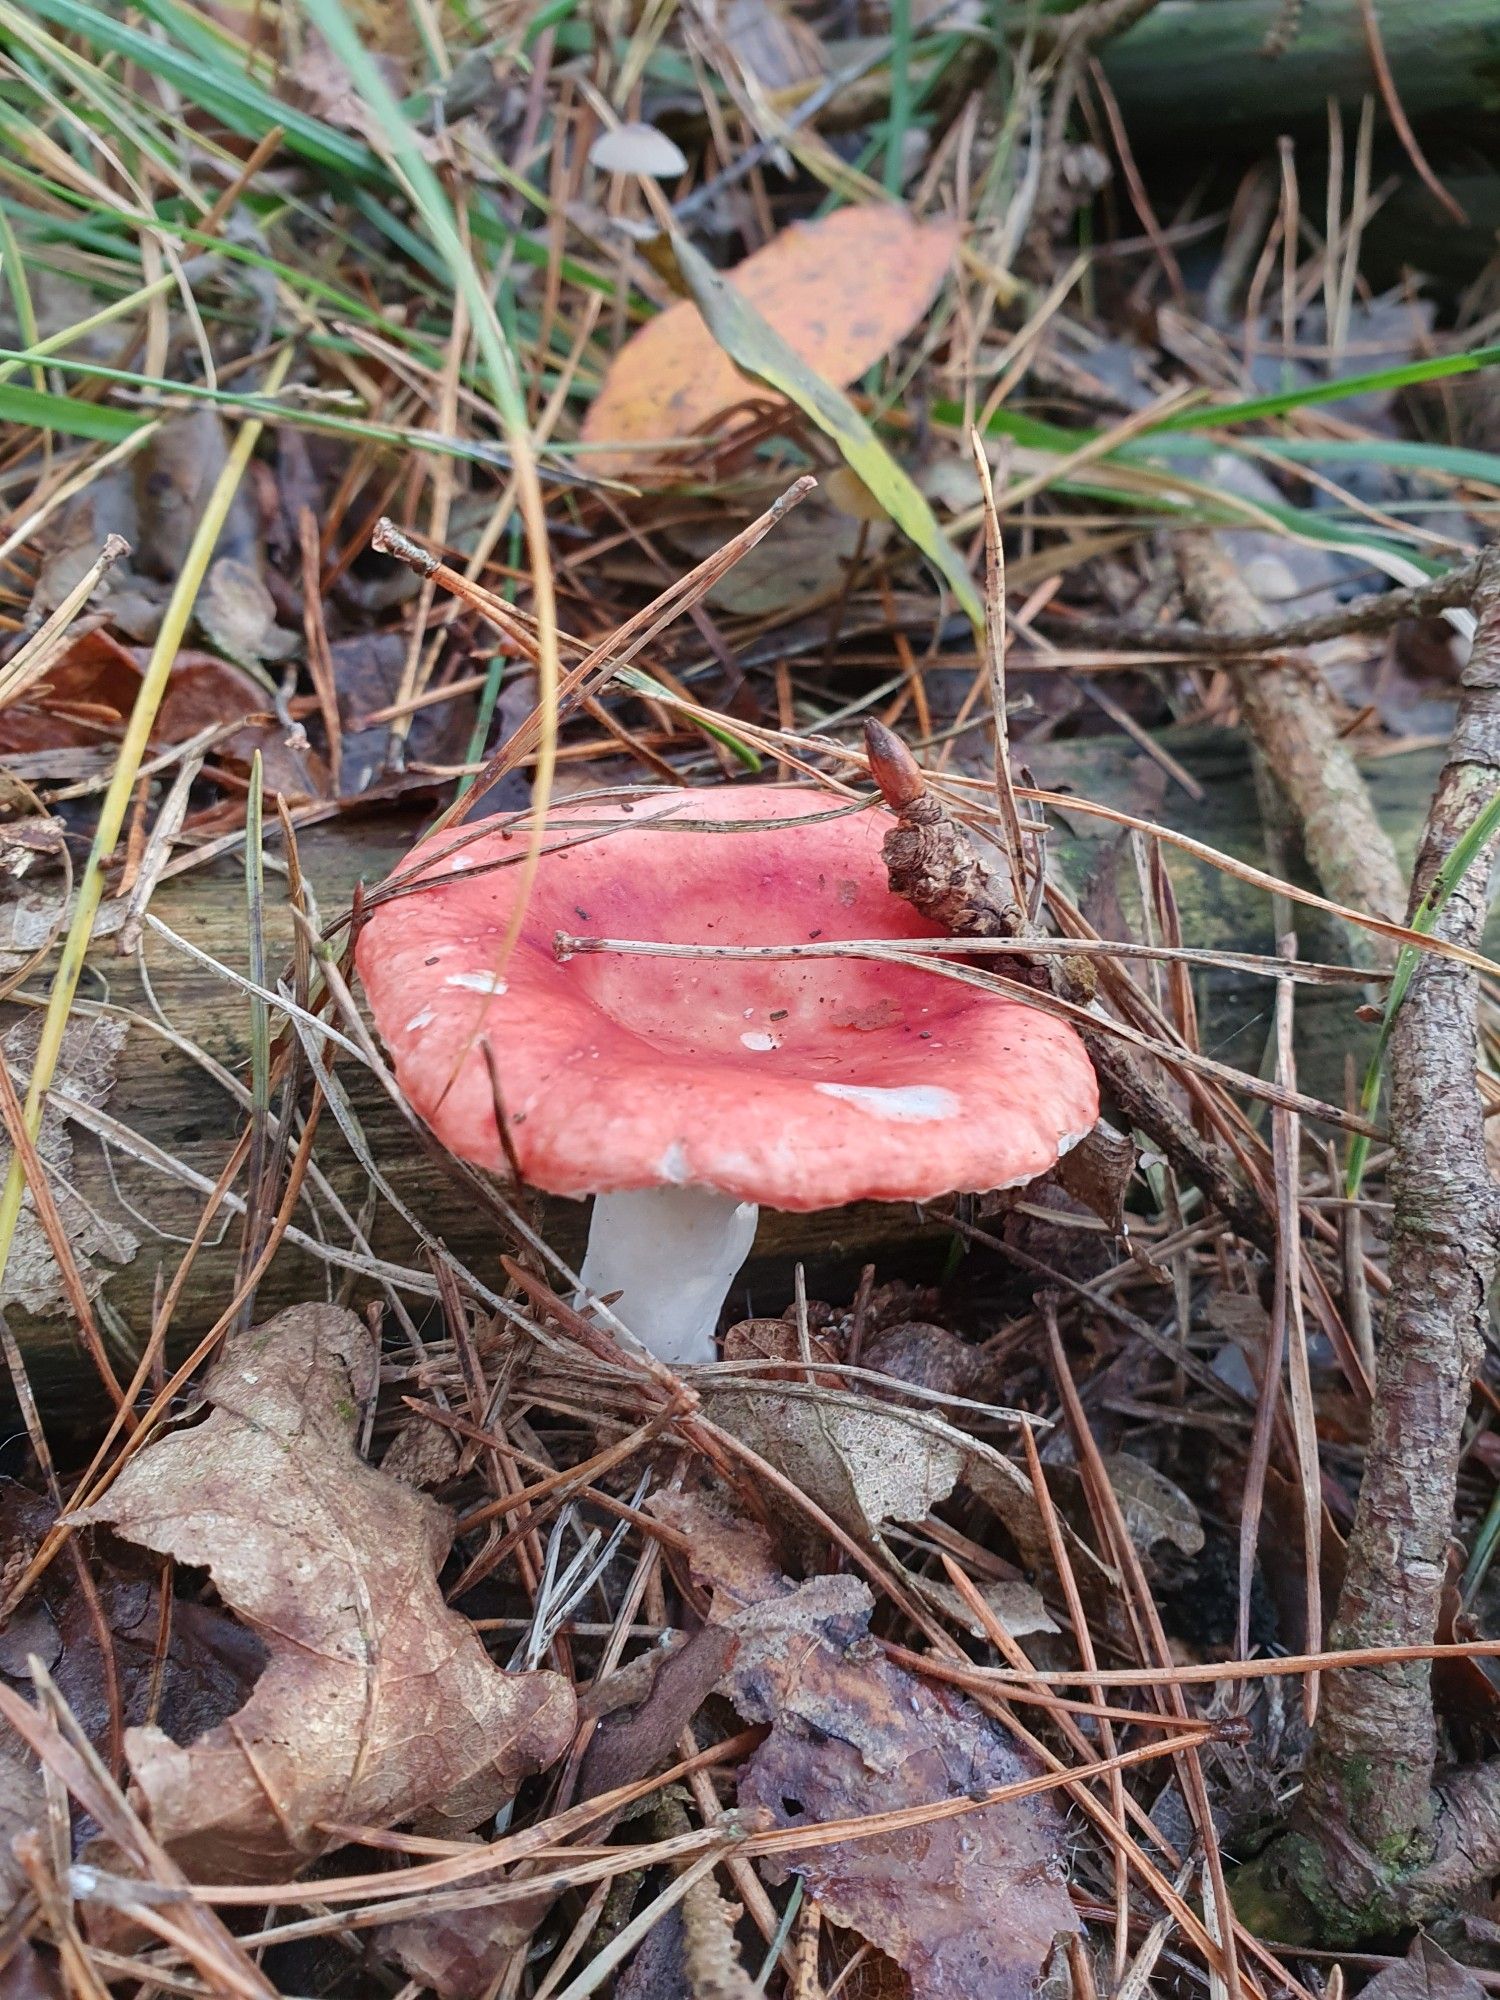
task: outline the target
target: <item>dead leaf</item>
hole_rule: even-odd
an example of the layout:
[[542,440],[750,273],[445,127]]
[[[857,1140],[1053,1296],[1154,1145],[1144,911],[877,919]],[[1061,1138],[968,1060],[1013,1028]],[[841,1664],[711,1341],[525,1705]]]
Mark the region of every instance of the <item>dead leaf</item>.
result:
[[517,1951],[524,1951],[554,1900],[551,1891],[501,1904],[476,1903],[473,1907],[442,1910],[430,1916],[378,1927],[373,1940],[377,1953],[393,1955],[410,1976],[444,2000],[477,2000],[493,1991],[495,1979]]
[[[957,234],[949,221],[918,223],[894,203],[844,208],[816,222],[792,225],[733,269],[731,284],[777,332],[803,363],[826,382],[842,388],[878,361],[919,321],[934,299],[952,259]],[[620,448],[588,455],[593,472],[634,477],[673,475],[649,448],[657,441],[694,435],[747,400],[766,393],[729,360],[690,301],[680,300],[646,324],[618,352],[581,428],[584,441]]]
[[[107,1220],[73,1191],[73,1142],[67,1121],[66,1102],[70,1098],[87,1107],[103,1106],[111,1093],[118,1056],[128,1033],[127,1023],[116,1018],[75,1016],[65,1027],[57,1070],[44,1112],[36,1149],[52,1175],[52,1191],[86,1291],[96,1297],[108,1274],[93,1260],[101,1258],[117,1265],[131,1261],[139,1242],[126,1226]],[[45,1316],[64,1310],[66,1302],[61,1276],[28,1190],[0,1287],[0,1307]],[[41,1030],[40,1016],[28,1015],[0,1037],[0,1054],[24,1098]],[[8,1169],[12,1147],[0,1132],[0,1175]]]
[[[1019,1468],[997,1454],[975,1452],[965,1466],[965,1483],[993,1512],[1008,1531],[1024,1566],[1036,1575],[1050,1575],[1054,1568],[1047,1526],[1029,1478]],[[1119,1583],[1116,1575],[1064,1520],[1059,1522],[1073,1564],[1085,1587],[1085,1594],[1096,1588],[1112,1589]]]
[[140,670],[134,652],[104,631],[96,629],[80,635],[47,670],[43,679],[26,690],[20,699],[0,712],[0,753],[11,759],[48,749],[97,742],[102,733],[118,728],[134,703],[140,684]]
[[1185,1555],[1196,1555],[1204,1546],[1205,1534],[1195,1505],[1183,1491],[1146,1461],[1125,1452],[1104,1457],[1103,1464],[1120,1505],[1130,1539],[1143,1554],[1149,1554],[1154,1545],[1165,1540]]
[[1362,1989],[1361,2000],[1483,2000],[1486,1989],[1468,1968],[1457,1962],[1427,1935],[1419,1933],[1409,1948],[1406,1958],[1383,1969]]
[[[1055,1633],[1060,1629],[1049,1613],[1039,1591],[1023,1580],[1002,1580],[985,1583],[978,1592],[1010,1637],[1018,1639],[1040,1633]],[[977,1638],[987,1638],[987,1630],[954,1587],[944,1582],[914,1578],[911,1585],[921,1596],[934,1603],[959,1627]]]
[[[133,538],[133,564],[143,573],[172,582],[180,572],[212,489],[228,459],[228,438],[224,423],[215,408],[202,403],[168,417],[134,461],[138,533]],[[258,549],[254,511],[244,486],[236,493],[214,554],[253,563]]]
[[982,1399],[992,1385],[993,1367],[989,1357],[945,1328],[929,1322],[909,1320],[882,1329],[865,1342],[860,1355],[861,1366],[920,1388],[947,1394]]
[[[860,521],[825,501],[821,487],[779,525],[776,532],[748,551],[708,592],[708,602],[723,611],[747,617],[762,617],[772,613],[803,614],[817,605],[835,603],[848,585],[851,563],[860,545]],[[673,542],[698,561],[722,547],[727,529],[716,520],[676,529]],[[884,521],[865,532],[865,552],[876,554],[888,538]]]
[[492,1664],[471,1624],[446,1607],[436,1579],[453,1535],[447,1510],[362,1461],[353,1446],[362,1406],[373,1385],[378,1356],[370,1331],[351,1311],[307,1304],[230,1338],[202,1388],[212,1412],[204,1423],[161,1439],[129,1463],[102,1503],[77,1515],[211,1574],[222,1598],[266,1644],[269,1661],[248,1702],[224,1725],[181,1747],[157,1727],[127,1732],[127,1759],[157,1836],[198,1879],[266,1881],[313,1860],[330,1846],[329,1823],[386,1826],[418,1817],[427,1828],[462,1835],[512,1796],[522,1778],[554,1760],[571,1737],[575,1704],[569,1683],[555,1673],[506,1674]]
[[867,1543],[878,1541],[885,1521],[917,1522],[950,1493],[963,1471],[966,1456],[962,1440],[934,1417],[848,1393],[834,1401],[826,1390],[789,1396],[768,1383],[753,1385],[728,1379],[722,1386],[705,1380],[700,1392],[712,1418],[763,1456],[845,1529]]
[[1052,1173],[1062,1190],[1106,1222],[1111,1231],[1118,1236],[1126,1231],[1125,1199],[1136,1165],[1136,1147],[1132,1140],[1102,1118],[1084,1138],[1061,1157]]
[[[361,632],[332,643],[331,656],[342,721],[342,787],[346,798],[366,791],[386,770],[392,739],[390,724],[360,727],[364,717],[391,702],[398,692],[407,649],[406,638],[397,630]],[[414,762],[451,763],[464,754],[473,725],[477,699],[469,694],[415,712],[407,739],[407,756]],[[529,669],[507,670],[502,686],[502,705],[511,687],[524,684]]]
[[809,1326],[806,1354],[814,1369],[811,1375],[803,1355],[801,1335],[794,1312],[776,1318],[762,1317],[735,1323],[725,1333],[720,1347],[724,1363],[761,1362],[776,1364],[756,1372],[758,1382],[777,1381],[812,1382],[836,1389],[843,1387],[843,1377],[836,1367],[840,1357],[836,1346],[825,1335]]
[[277,626],[275,599],[254,565],[226,556],[212,563],[194,608],[197,622],[212,644],[234,661],[285,658],[301,644],[300,636]]
[[657,179],[673,178],[687,172],[687,160],[676,143],[652,124],[629,122],[600,133],[591,146],[588,157],[591,165],[603,172],[632,174]]
[[[724,1687],[744,1718],[771,1726],[742,1773],[737,1802],[765,1807],[782,1828],[890,1812],[1019,1782],[1037,1769],[998,1724],[971,1703],[895,1667],[868,1634],[874,1599],[854,1575],[820,1575],[796,1585],[772,1572],[765,1535],[696,1496],[659,1494],[647,1505],[689,1538],[694,1574],[713,1589],[712,1621],[726,1625],[740,1641]],[[763,1864],[774,1881],[799,1872],[829,1921],[859,1932],[906,1969],[916,2000],[1006,2000],[1031,1993],[1058,1934],[1081,1929],[1067,1892],[1062,1817],[1052,1800],[1036,1797],[1007,1802],[901,1832],[797,1851]]]
[[716,25],[728,49],[746,72],[768,91],[779,92],[804,83],[821,82],[828,71],[825,52],[816,32],[796,15],[774,4],[774,0],[728,0],[717,12]]
[[272,698],[260,681],[242,667],[203,652],[185,651],[178,656],[151,737],[154,745],[178,743],[213,725],[225,726],[229,732],[213,745],[211,757],[248,768],[257,749],[262,757],[264,787],[268,798],[280,792],[289,803],[326,797],[328,782],[324,761],[311,750],[300,726],[290,731],[271,712]]
[[[388,142],[378,114],[364,98],[342,59],[337,56],[319,31],[308,31],[300,55],[283,82],[290,100],[312,111],[332,125],[354,133],[383,149]],[[404,66],[389,53],[371,52],[394,96],[405,96],[408,86]]]
[[[100,1750],[108,1747],[112,1688],[126,1724],[155,1719],[179,1742],[215,1726],[242,1705],[265,1665],[265,1650],[257,1638],[229,1616],[188,1596],[171,1604],[166,1649],[160,1658],[162,1566],[154,1560],[108,1545],[91,1553],[90,1574],[110,1641],[111,1657],[102,1653],[96,1620],[69,1562],[54,1563],[0,1633],[0,1673],[22,1694],[30,1694],[29,1656],[40,1657],[81,1729]],[[0,1538],[27,1560],[55,1520],[51,1504],[11,1481],[0,1483]]]

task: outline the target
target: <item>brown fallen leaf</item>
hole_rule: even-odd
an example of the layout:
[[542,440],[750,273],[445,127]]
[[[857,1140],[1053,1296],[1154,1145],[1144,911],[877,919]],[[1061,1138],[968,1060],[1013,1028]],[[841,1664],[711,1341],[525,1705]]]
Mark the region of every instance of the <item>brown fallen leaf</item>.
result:
[[1370,1995],[1372,2000],[1480,2000],[1487,1990],[1474,1973],[1454,1959],[1427,1935],[1419,1933],[1409,1948],[1406,1958],[1386,1967],[1363,1988],[1361,2000]]
[[118,728],[133,705],[140,683],[140,668],[134,651],[104,631],[96,628],[79,636],[47,669],[41,680],[28,686],[17,701],[0,712],[0,754],[10,757],[29,755],[46,749],[97,742],[106,731]]
[[[888,538],[888,524],[865,525],[830,502],[826,493],[833,475],[825,475],[819,488],[778,526],[777,532],[747,552],[708,592],[708,602],[716,608],[745,617],[763,617],[772,613],[805,615],[817,605],[833,605],[849,587],[853,561],[878,554]],[[723,545],[729,526],[716,517],[673,530],[673,544],[697,561],[710,555]]]
[[275,601],[255,565],[226,556],[215,560],[207,574],[194,609],[197,622],[212,643],[232,660],[284,659],[302,643],[299,636],[277,625]]
[[[731,282],[807,365],[825,381],[841,389],[878,361],[921,319],[936,295],[953,256],[957,232],[949,221],[916,222],[902,207],[886,203],[841,209],[816,222],[792,225],[733,269]],[[767,393],[739,371],[709,332],[694,305],[683,299],[640,328],[615,357],[581,428],[584,442],[618,448],[589,455],[590,470],[613,476],[673,478],[673,462],[650,449],[660,441],[691,436],[750,398]]]
[[300,728],[290,732],[270,711],[271,698],[258,680],[243,668],[204,652],[183,651],[178,657],[153,729],[153,745],[181,742],[207,727],[220,726],[229,730],[213,747],[212,758],[248,768],[257,749],[261,753],[266,796],[281,794],[290,802],[326,797],[329,778],[323,760],[310,749]]
[[[227,427],[216,409],[202,403],[168,416],[133,463],[137,524],[132,561],[141,573],[173,581],[181,569],[213,487],[227,461],[229,446]],[[214,554],[254,562],[257,544],[255,514],[247,490],[242,486],[236,493]]]
[[790,1392],[773,1383],[726,1378],[723,1385],[705,1380],[700,1392],[711,1417],[772,1463],[843,1527],[866,1543],[878,1542],[885,1521],[918,1522],[952,1491],[964,1469],[966,1453],[961,1435],[926,1411],[910,1411],[869,1397],[818,1388]]
[[1127,1530],[1140,1553],[1148,1555],[1155,1544],[1166,1541],[1185,1555],[1196,1555],[1203,1547],[1206,1536],[1194,1502],[1176,1485],[1147,1461],[1123,1451],[1106,1457],[1103,1464],[1120,1505]]
[[[23,1696],[33,1692],[28,1659],[39,1658],[79,1726],[99,1750],[108,1753],[112,1694],[127,1725],[155,1719],[179,1742],[194,1737],[225,1719],[244,1703],[264,1666],[265,1650],[255,1635],[221,1611],[187,1597],[172,1602],[162,1651],[162,1564],[115,1544],[93,1550],[89,1570],[110,1644],[110,1657],[102,1652],[96,1620],[68,1562],[53,1564],[0,1632],[0,1674]],[[51,1503],[10,1481],[0,1482],[0,1547],[19,1556],[18,1575],[55,1520]]]
[[711,1624],[688,1636],[679,1634],[595,1687],[581,1704],[581,1713],[598,1718],[582,1762],[575,1794],[582,1801],[635,1781],[672,1757],[678,1738],[726,1672],[737,1646],[733,1633]]
[[[783,1828],[900,1810],[1024,1780],[1037,1769],[1000,1726],[974,1705],[893,1665],[868,1634],[873,1600],[863,1581],[851,1575],[820,1575],[796,1585],[774,1570],[766,1536],[700,1495],[658,1494],[647,1505],[689,1539],[694,1575],[713,1590],[711,1622],[729,1627],[740,1645],[723,1687],[745,1719],[772,1725],[740,1776],[738,1804],[764,1806]],[[828,1920],[858,1932],[905,1968],[916,2000],[1011,2000],[1032,1993],[1057,1936],[1081,1928],[1067,1892],[1062,1816],[1050,1799],[1032,1796],[885,1835],[798,1850],[763,1864],[774,1881],[799,1872]]]
[[476,1884],[474,1906],[442,1910],[428,1917],[378,1927],[372,1940],[377,1954],[394,1957],[411,1978],[443,2000],[480,2000],[495,1990],[495,1982],[517,1952],[524,1952],[555,1899],[551,1890],[497,1905],[481,1902],[482,1886]]
[[[679,1735],[720,1680],[736,1648],[734,1634],[711,1624],[637,1658],[591,1690],[580,1704],[580,1719],[597,1718],[597,1725],[581,1764],[574,1794],[580,1802],[635,1780],[671,1758]],[[377,1949],[391,1952],[412,1977],[431,1987],[441,2000],[475,2000],[489,1992],[511,1958],[533,1936],[554,1899],[551,1891],[512,1903],[443,1910],[423,1918],[383,1927],[376,1933]],[[615,1822],[612,1817],[592,1827],[589,1839],[601,1842]]]
[[361,1409],[374,1383],[378,1354],[368,1327],[350,1311],[307,1304],[230,1339],[202,1387],[212,1413],[201,1425],[164,1437],[129,1463],[103,1501],[75,1516],[210,1572],[223,1600],[265,1643],[269,1661],[248,1702],[223,1725],[181,1746],[156,1727],[127,1731],[127,1759],[157,1836],[199,1880],[269,1881],[318,1857],[331,1845],[330,1824],[385,1826],[412,1819],[446,1835],[462,1835],[511,1797],[522,1778],[552,1762],[570,1739],[575,1711],[571,1686],[556,1673],[506,1674],[492,1664],[471,1624],[446,1606],[436,1580],[453,1535],[450,1515],[432,1500],[367,1465],[353,1447]]

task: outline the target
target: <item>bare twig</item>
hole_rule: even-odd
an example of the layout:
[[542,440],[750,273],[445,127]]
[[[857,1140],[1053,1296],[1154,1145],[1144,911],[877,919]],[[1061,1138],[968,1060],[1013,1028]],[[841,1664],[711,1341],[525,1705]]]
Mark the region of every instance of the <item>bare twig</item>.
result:
[[[1312,866],[1329,897],[1390,919],[1397,918],[1405,902],[1405,879],[1389,837],[1377,817],[1366,786],[1340,731],[1332,696],[1318,668],[1304,654],[1287,652],[1256,667],[1230,669],[1244,718],[1259,754],[1295,812]],[[1193,533],[1179,543],[1179,561],[1186,598],[1209,628],[1232,629],[1252,623],[1260,614],[1259,603],[1214,535]],[[1351,932],[1351,942],[1379,965],[1395,957],[1390,941]]]
[[1069,636],[1090,644],[1137,647],[1160,652],[1221,656],[1265,655],[1293,647],[1304,647],[1351,634],[1386,631],[1403,620],[1424,618],[1468,604],[1476,589],[1483,557],[1477,557],[1426,583],[1362,596],[1331,611],[1273,625],[1266,623],[1211,630],[1192,622],[1150,626],[1128,619],[1065,619]]

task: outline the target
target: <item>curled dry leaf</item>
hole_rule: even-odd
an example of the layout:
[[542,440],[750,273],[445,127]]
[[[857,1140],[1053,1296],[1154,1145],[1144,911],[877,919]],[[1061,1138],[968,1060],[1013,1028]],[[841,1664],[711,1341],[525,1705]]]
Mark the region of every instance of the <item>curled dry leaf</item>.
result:
[[[580,1767],[575,1796],[582,1801],[630,1783],[672,1758],[678,1738],[722,1677],[736,1649],[734,1634],[712,1624],[691,1635],[678,1634],[595,1685],[580,1705],[580,1718],[597,1722]],[[405,1970],[445,2000],[466,2000],[489,1993],[513,1953],[533,1936],[553,1901],[552,1892],[539,1892],[537,1896],[499,1905],[480,1903],[381,1928],[376,1945],[397,1957]],[[602,1842],[615,1820],[611,1818],[592,1827],[589,1839]]]
[[254,564],[226,556],[212,563],[194,609],[199,625],[212,643],[232,659],[282,659],[302,643],[297,635],[277,625],[275,600]]
[[[873,1601],[864,1583],[850,1575],[822,1575],[796,1585],[776,1571],[765,1536],[701,1496],[661,1494],[647,1504],[689,1538],[694,1574],[713,1590],[711,1622],[728,1626],[740,1642],[724,1688],[746,1719],[772,1725],[740,1777],[739,1803],[766,1807],[780,1826],[794,1827],[894,1811],[1024,1781],[1036,1769],[1000,1726],[973,1705],[894,1666],[868,1634]],[[1058,1934],[1079,1929],[1066,1888],[1062,1817],[1048,1798],[1009,1801],[889,1834],[794,1851],[765,1864],[775,1880],[797,1871],[830,1920],[860,1933],[905,1968],[916,2000],[1006,2000],[1031,1993]]]
[[[1012,1638],[1018,1639],[1040,1633],[1056,1633],[1059,1629],[1036,1588],[1022,1579],[987,1582],[978,1591],[990,1611]],[[927,1578],[913,1583],[921,1596],[938,1607],[960,1628],[976,1638],[986,1638],[987,1628],[952,1585]]]
[[493,1665],[471,1625],[445,1605],[436,1577],[451,1541],[451,1518],[436,1502],[365,1464],[353,1446],[361,1408],[374,1382],[378,1354],[368,1329],[352,1312],[307,1304],[230,1339],[203,1387],[212,1412],[204,1423],[160,1440],[129,1463],[103,1501],[74,1518],[107,1525],[129,1539],[209,1571],[224,1601],[264,1640],[269,1661],[248,1702],[225,1724],[181,1747],[155,1727],[127,1731],[127,1759],[158,1838],[198,1878],[269,1881],[316,1858],[331,1845],[330,1824],[385,1826],[415,1818],[440,1833],[463,1834],[512,1796],[520,1781],[558,1756],[572,1734],[575,1701],[567,1681],[553,1673],[506,1674]]
[[178,743],[206,728],[217,727],[225,732],[212,747],[212,758],[249,767],[255,751],[261,752],[265,792],[269,798],[280,792],[290,803],[325,796],[328,789],[327,771],[322,759],[310,749],[299,725],[289,730],[271,713],[272,697],[254,676],[241,667],[206,653],[185,650],[179,655],[153,731],[153,743]]
[[[957,233],[948,221],[919,223],[894,204],[844,208],[817,222],[792,225],[735,268],[730,281],[802,361],[824,381],[842,388],[874,364],[921,319],[936,295],[953,254]],[[635,478],[659,466],[651,447],[661,440],[687,438],[765,389],[740,372],[711,335],[695,305],[683,299],[646,324],[618,353],[581,429],[585,442],[617,448],[589,456],[590,470]]]

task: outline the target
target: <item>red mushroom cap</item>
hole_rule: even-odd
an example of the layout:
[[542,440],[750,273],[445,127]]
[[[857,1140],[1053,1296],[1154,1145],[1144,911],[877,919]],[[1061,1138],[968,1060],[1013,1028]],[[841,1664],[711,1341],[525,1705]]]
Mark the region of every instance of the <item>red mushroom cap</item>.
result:
[[511,1144],[529,1183],[567,1196],[690,1183],[786,1210],[812,1210],[860,1199],[917,1199],[1024,1183],[1043,1173],[1097,1121],[1097,1079],[1077,1032],[1038,1009],[903,966],[869,960],[717,960],[586,953],[560,962],[553,945],[558,931],[639,940],[738,945],[939,935],[888,887],[880,846],[891,821],[877,810],[840,814],[828,795],[809,789],[700,789],[554,806],[547,819],[547,843],[517,942],[497,981],[496,969],[519,883],[527,833],[494,831],[460,845],[453,829],[419,846],[399,874],[430,864],[426,885],[379,904],[360,934],[355,958],[404,1092],[451,1152],[495,1170],[506,1170],[481,1036],[490,1044]]

